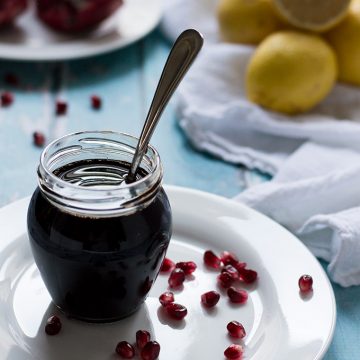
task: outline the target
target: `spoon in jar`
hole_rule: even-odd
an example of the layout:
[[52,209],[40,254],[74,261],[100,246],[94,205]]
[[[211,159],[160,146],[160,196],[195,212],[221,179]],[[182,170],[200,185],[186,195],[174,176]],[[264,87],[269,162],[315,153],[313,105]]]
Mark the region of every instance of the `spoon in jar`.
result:
[[147,149],[151,137],[165,108],[176,89],[198,54],[202,47],[203,43],[203,38],[201,34],[195,30],[191,29],[184,31],[178,38],[172,48],[165,65],[152,102],[145,121],[133,159],[129,172],[126,178],[127,183],[135,181],[137,170]]

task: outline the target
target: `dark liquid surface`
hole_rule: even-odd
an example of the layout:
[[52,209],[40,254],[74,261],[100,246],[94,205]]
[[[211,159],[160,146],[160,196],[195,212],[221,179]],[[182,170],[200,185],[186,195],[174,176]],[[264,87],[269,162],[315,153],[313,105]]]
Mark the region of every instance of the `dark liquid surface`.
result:
[[[71,316],[90,321],[112,321],[126,316],[135,311],[145,298],[157,276],[161,262],[165,254],[171,235],[171,210],[165,191],[161,189],[152,203],[145,208],[130,215],[104,218],[83,217],[64,212],[49,202],[38,188],[33,195],[28,212],[28,231],[35,260],[47,287],[54,301],[63,311]],[[111,186],[121,186],[129,168],[120,163],[101,161],[88,161],[70,164],[53,172],[59,177],[78,186],[90,186],[100,188]],[[140,172],[140,178],[145,172]]]

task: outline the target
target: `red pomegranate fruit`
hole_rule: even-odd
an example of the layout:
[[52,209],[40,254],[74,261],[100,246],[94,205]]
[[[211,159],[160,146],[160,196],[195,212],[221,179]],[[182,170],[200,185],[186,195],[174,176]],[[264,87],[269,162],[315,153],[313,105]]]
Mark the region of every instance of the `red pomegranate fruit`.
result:
[[14,19],[24,11],[27,7],[27,0],[4,0],[0,1],[0,27],[12,23]]
[[77,33],[92,30],[104,20],[113,14],[122,4],[124,0],[37,0],[37,15],[43,22],[51,28],[58,31],[70,33]]

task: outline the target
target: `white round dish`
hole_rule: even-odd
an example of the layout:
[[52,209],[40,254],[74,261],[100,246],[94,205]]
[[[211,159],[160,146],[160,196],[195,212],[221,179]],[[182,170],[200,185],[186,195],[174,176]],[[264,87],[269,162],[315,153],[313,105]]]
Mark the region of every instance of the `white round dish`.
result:
[[0,58],[4,59],[21,60],[41,61],[60,60],[68,60],[96,55],[124,47],[138,40],[146,35],[154,29],[159,22],[162,14],[162,0],[126,0],[123,6],[110,18],[101,24],[99,28],[86,35],[72,36],[54,32],[41,23],[36,17],[35,11],[32,6],[24,15],[20,16],[12,27],[0,30]]
[[[174,231],[168,255],[173,261],[194,260],[199,266],[191,279],[186,280],[182,291],[175,291],[175,300],[188,308],[188,316],[181,322],[171,321],[164,314],[158,301],[158,296],[167,289],[167,276],[160,274],[146,302],[136,314],[117,323],[97,325],[67,319],[60,313],[64,326],[57,336],[47,336],[44,332],[44,324],[48,316],[59,313],[52,304],[32,258],[26,233],[26,215],[29,199],[23,199],[0,210],[0,226],[2,233],[0,244],[0,352],[2,358],[9,360],[42,360],[115,359],[114,350],[118,341],[125,340],[133,343],[137,329],[148,329],[161,346],[160,360],[223,359],[223,352],[233,341],[244,345],[246,360],[317,360],[323,357],[332,339],[336,317],[335,301],[331,286],[321,266],[301,242],[276,223],[251,209],[227,199],[206,193],[178,187],[167,187],[174,218]],[[200,305],[200,294],[216,288],[216,273],[205,268],[202,259],[203,251],[211,249],[218,253],[224,249],[233,251],[259,273],[259,280],[255,286],[247,287],[249,298],[247,304],[236,306],[229,303],[224,293],[215,309],[207,310]],[[231,320],[241,321],[248,333],[243,341],[234,341],[227,336],[226,325]],[[314,290],[311,297],[303,298],[299,293],[297,279],[306,272],[314,277]]]

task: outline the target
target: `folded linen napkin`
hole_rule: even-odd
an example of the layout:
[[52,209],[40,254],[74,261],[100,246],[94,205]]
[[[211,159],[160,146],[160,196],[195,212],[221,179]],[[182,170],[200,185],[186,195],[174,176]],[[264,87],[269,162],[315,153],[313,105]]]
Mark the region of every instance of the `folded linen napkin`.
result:
[[175,38],[184,28],[193,27],[205,32],[205,40],[211,40],[204,50],[179,89],[178,110],[180,124],[192,143],[200,150],[209,152],[227,161],[246,165],[274,175],[273,181],[252,187],[235,198],[246,203],[275,219],[300,237],[315,254],[329,262],[329,273],[333,280],[344,286],[360,285],[360,106],[360,89],[339,84],[325,100],[308,114],[290,117],[267,111],[247,101],[243,87],[246,65],[254,51],[253,47],[220,43],[218,39],[216,21],[214,16],[217,0],[168,0],[162,28],[170,38]]

